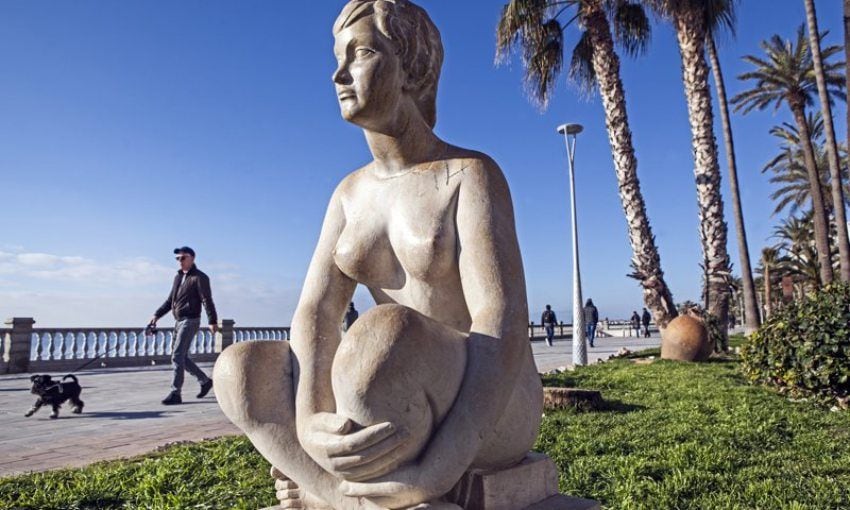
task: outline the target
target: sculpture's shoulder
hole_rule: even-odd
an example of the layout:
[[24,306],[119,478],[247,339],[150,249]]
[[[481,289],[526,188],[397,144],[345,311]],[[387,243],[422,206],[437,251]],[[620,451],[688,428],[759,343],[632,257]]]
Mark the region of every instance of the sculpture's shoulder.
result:
[[357,194],[357,190],[362,186],[367,178],[366,171],[372,164],[372,162],[349,173],[339,182],[333,194],[332,202],[343,201],[352,197]]
[[485,153],[468,149],[454,148],[451,156],[455,166],[459,166],[460,170],[458,173],[461,180],[461,188],[472,188],[492,194],[496,194],[495,198],[511,199],[506,178],[502,170],[495,160]]

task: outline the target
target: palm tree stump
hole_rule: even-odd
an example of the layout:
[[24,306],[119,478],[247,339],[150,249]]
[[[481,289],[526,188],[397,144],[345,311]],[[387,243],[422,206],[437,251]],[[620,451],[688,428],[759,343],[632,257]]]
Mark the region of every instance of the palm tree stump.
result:
[[693,317],[686,315],[681,315],[669,323],[662,333],[661,358],[666,360],[685,361],[704,361],[711,355],[713,348],[709,339],[708,332],[703,322]]
[[544,410],[553,410],[571,407],[586,411],[592,411],[600,409],[604,403],[601,392],[597,390],[593,390],[573,388],[544,387]]

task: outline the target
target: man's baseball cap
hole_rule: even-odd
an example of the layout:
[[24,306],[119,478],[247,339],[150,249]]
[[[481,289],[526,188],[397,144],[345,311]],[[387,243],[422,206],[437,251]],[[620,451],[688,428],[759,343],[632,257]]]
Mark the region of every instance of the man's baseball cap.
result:
[[195,251],[191,248],[187,246],[182,246],[184,247],[175,248],[174,250],[174,254],[187,254],[193,256],[191,257],[195,257]]

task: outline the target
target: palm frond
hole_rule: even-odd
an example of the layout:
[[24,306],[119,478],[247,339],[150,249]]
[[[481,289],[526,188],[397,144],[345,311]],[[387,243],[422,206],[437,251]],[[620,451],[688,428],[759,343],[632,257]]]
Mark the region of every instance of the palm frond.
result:
[[596,77],[592,61],[593,55],[593,47],[590,35],[587,31],[583,31],[582,35],[573,50],[571,59],[570,70],[570,78],[586,93],[590,93],[596,85]]

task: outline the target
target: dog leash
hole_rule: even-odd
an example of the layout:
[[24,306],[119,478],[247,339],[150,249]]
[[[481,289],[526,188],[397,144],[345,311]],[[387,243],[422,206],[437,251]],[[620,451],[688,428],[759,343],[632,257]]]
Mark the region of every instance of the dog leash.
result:
[[[117,354],[118,350],[117,343],[114,350],[108,352],[106,351],[100,354],[68,373],[63,378],[70,376],[88,366],[97,360],[108,354]],[[155,335],[157,331],[156,328],[149,324],[145,329],[144,332],[145,337],[147,337]]]
[[[65,381],[65,379],[93,363],[97,360],[109,354],[113,355],[117,353],[118,349],[117,344],[115,349],[111,351],[106,351],[96,356],[82,365],[81,365],[70,372],[64,375],[61,380]],[[150,336],[155,335],[157,331],[155,327],[148,325],[145,329],[144,333],[146,337]],[[61,393],[61,382],[47,388],[49,389],[59,386]]]

